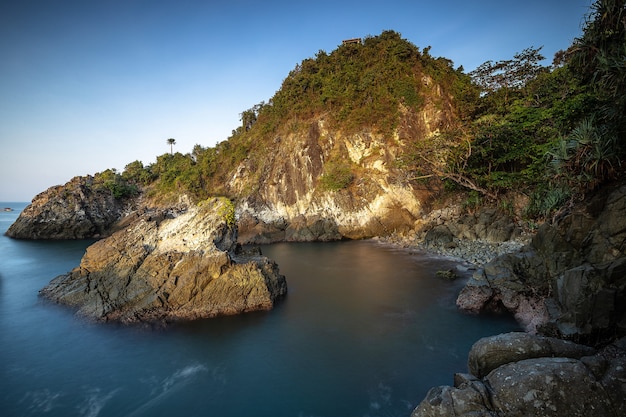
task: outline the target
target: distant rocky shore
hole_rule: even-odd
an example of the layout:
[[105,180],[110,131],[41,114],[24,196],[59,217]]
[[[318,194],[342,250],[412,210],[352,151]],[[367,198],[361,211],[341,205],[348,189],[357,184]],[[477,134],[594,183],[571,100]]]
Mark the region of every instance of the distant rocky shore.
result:
[[111,227],[129,212],[129,201],[116,199],[109,190],[97,186],[93,176],[77,176],[65,184],[52,187],[37,195],[33,200],[20,214],[17,220],[7,230],[6,235],[13,238],[34,240],[75,239],[98,238],[110,233]]
[[465,213],[458,205],[444,209],[432,211],[425,215],[417,229],[413,231],[375,238],[382,242],[409,249],[418,249],[434,254],[457,259],[470,264],[474,267],[481,267],[501,255],[519,250],[532,239],[533,233],[528,231],[523,225],[515,221],[512,216],[503,213],[493,208],[485,208],[471,214]]

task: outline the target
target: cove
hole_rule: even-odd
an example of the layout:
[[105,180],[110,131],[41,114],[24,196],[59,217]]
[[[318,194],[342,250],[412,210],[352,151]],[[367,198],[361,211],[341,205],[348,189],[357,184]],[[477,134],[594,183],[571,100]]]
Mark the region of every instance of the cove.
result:
[[[42,300],[36,294],[50,279],[76,266],[90,241],[36,242],[14,240],[0,236],[0,408],[3,416],[228,416],[258,415],[303,417],[364,416],[408,416],[432,386],[451,383],[453,373],[466,368],[467,351],[479,337],[520,329],[512,318],[503,316],[472,316],[457,312],[454,301],[467,276],[452,282],[435,277],[437,270],[456,267],[454,262],[420,253],[413,253],[366,241],[323,243],[285,243],[261,246],[263,253],[277,262],[288,281],[289,294],[274,310],[173,325],[164,329],[85,322],[66,308]],[[0,234],[17,216],[18,210],[0,215]]]

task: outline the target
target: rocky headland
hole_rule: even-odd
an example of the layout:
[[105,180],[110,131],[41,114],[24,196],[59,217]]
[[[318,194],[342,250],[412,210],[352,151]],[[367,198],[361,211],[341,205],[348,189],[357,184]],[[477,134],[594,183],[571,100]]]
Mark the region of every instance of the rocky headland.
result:
[[237,243],[237,228],[232,221],[234,207],[226,198],[208,200],[181,210],[150,210],[134,215],[134,219],[128,226],[89,246],[79,266],[70,272],[54,279],[41,291],[41,295],[51,300],[76,308],[79,315],[98,320],[127,323],[140,322],[167,322],[236,314],[250,311],[271,309],[277,300],[287,293],[286,277],[280,275],[276,264],[256,251],[244,253]]
[[34,197],[32,202],[20,214],[18,220],[11,225],[5,234],[10,237],[20,239],[75,239],[98,238],[109,233],[112,226],[126,214],[132,201],[115,198],[109,189],[100,186],[93,176],[77,176],[65,184],[52,187]]

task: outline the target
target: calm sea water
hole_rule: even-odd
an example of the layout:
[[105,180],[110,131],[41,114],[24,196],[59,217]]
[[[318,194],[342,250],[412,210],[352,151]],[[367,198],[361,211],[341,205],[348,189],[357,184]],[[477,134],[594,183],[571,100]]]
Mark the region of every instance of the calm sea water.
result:
[[453,302],[464,281],[449,282],[434,277],[437,270],[456,266],[449,261],[392,249],[368,241],[301,244],[277,244],[262,247],[263,253],[276,260],[289,283],[289,296],[272,311],[200,321],[159,330],[85,322],[67,309],[38,298],[38,290],[56,276],[76,267],[90,241],[36,242],[12,240],[3,235],[25,204],[0,203],[0,208],[10,206],[18,210],[0,213],[0,406],[1,416],[227,416],[319,417],[408,416],[433,385],[451,384],[453,373],[465,370],[468,348],[480,337],[519,329],[514,320],[504,317],[477,317],[458,313]]

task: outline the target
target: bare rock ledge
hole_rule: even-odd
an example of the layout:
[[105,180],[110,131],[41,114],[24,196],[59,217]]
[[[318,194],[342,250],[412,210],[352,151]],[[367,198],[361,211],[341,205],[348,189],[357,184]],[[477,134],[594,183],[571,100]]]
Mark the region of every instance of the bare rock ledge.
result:
[[54,279],[40,291],[41,295],[56,302],[77,308],[78,314],[101,321],[115,321],[125,323],[187,320],[271,309],[277,300],[287,293],[286,278],[278,273],[278,265],[259,253],[247,254],[238,251],[236,226],[228,222],[228,211],[234,209],[227,199],[212,199],[181,212],[166,211],[145,213],[129,226],[89,246],[78,267]]

